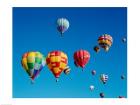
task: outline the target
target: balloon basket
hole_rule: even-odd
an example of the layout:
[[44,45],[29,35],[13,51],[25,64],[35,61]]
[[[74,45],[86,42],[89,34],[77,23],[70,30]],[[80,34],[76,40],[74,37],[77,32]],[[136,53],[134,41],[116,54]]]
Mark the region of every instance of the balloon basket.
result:
[[106,84],[106,82],[103,82],[103,84]]
[[56,78],[56,82],[60,81],[59,80],[59,78]]

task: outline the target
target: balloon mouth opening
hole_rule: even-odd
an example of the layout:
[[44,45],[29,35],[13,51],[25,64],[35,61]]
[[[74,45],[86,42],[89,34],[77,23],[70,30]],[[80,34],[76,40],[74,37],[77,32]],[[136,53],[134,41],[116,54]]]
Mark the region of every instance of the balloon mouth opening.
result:
[[31,81],[34,81],[35,77],[34,76],[30,76]]
[[81,65],[82,69],[83,71],[85,66],[85,65]]

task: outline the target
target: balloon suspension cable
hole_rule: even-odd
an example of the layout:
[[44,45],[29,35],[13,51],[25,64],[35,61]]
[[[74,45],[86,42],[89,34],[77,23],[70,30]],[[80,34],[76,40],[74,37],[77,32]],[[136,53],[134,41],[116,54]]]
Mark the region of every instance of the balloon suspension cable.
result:
[[72,79],[72,77],[68,77],[70,78],[71,81]]
[[63,32],[61,32],[61,37],[63,37]]
[[72,78],[69,74],[69,79],[72,80]]
[[35,82],[32,78],[31,80],[31,84],[34,84]]

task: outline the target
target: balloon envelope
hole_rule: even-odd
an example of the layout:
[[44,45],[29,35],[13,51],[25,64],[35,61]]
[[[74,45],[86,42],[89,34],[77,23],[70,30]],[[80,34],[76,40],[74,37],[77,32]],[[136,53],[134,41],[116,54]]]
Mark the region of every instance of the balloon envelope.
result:
[[106,84],[106,83],[108,79],[108,75],[104,74],[101,74],[100,76],[100,80],[104,83],[102,84]]
[[103,98],[104,98],[105,94],[104,96],[104,93],[100,93],[100,97]]
[[90,53],[88,51],[84,50],[79,50],[75,52],[74,55],[74,61],[76,64],[76,65],[81,67],[84,68],[88,62],[90,58]]
[[39,74],[45,65],[46,64],[45,57],[39,52],[28,52],[24,54],[21,61],[23,67],[28,74],[33,81]]
[[121,75],[121,79],[125,79],[125,76],[123,75]]
[[68,65],[64,70],[64,74],[68,75],[70,73],[70,69]]
[[94,51],[98,53],[100,50],[101,49],[97,46],[95,46],[94,49]]
[[105,50],[106,51],[108,51],[110,47],[111,47],[113,42],[113,38],[109,35],[107,34],[105,34],[103,35],[98,38],[98,42],[99,46]]
[[124,96],[120,96],[117,98],[126,98]]
[[64,52],[60,51],[53,51],[49,53],[46,59],[46,62],[48,67],[53,74],[56,78],[60,78],[59,77],[61,73],[66,67],[68,63],[68,58],[66,54]]
[[92,75],[95,75],[97,73],[95,72],[97,71],[93,70],[91,71]]
[[68,30],[69,26],[69,21],[65,18],[59,18],[57,21],[57,30],[62,34],[66,31]]
[[95,87],[92,85],[90,87],[91,92],[92,91],[93,91]]
[[128,40],[125,38],[126,37],[122,38],[122,42],[124,43]]

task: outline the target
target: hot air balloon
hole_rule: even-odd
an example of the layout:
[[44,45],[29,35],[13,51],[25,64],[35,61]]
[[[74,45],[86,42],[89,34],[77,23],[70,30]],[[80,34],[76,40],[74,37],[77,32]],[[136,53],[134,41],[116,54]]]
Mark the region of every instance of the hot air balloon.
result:
[[21,59],[22,66],[28,74],[30,77],[33,83],[34,80],[39,74],[45,65],[46,64],[45,57],[39,52],[29,52],[25,53],[22,57],[22,61]]
[[105,98],[103,97],[105,96],[103,92],[101,92],[100,95],[101,98]]
[[121,79],[125,79],[125,76],[123,75],[121,75]]
[[68,75],[70,73],[70,69],[68,65],[64,70],[64,74]]
[[98,53],[100,50],[101,49],[97,46],[95,46],[94,49],[94,51]]
[[104,83],[102,84],[106,84],[106,83],[108,79],[108,75],[104,74],[101,74],[100,76],[100,80]]
[[95,87],[92,85],[90,85],[90,90],[93,91]]
[[120,96],[117,98],[126,98],[124,96]]
[[95,72],[97,71],[93,70],[91,71],[92,75],[95,75],[97,73]]
[[125,37],[123,39],[122,37],[122,42],[125,43],[127,41]]
[[69,21],[65,18],[59,18],[57,21],[57,30],[61,33],[61,37],[62,36],[64,32],[68,30],[69,26]]
[[113,38],[109,35],[107,34],[105,34],[101,36],[98,38],[98,43],[100,46],[102,48],[106,51],[108,51],[110,47],[111,47],[113,42]]
[[68,58],[66,54],[64,52],[60,51],[53,51],[49,53],[46,59],[46,62],[48,67],[55,77],[56,78],[56,82],[57,82],[59,77],[60,77],[61,72],[67,67],[68,62]]
[[74,61],[76,64],[76,65],[81,67],[84,68],[88,62],[90,58],[90,53],[88,51],[84,50],[79,50],[75,52],[74,55]]

